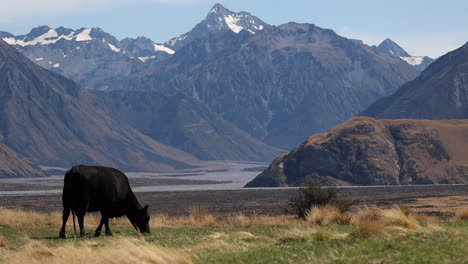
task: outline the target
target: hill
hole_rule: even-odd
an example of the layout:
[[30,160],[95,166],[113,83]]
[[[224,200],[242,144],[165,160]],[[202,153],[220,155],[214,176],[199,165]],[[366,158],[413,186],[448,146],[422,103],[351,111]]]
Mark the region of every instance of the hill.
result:
[[356,117],[330,130],[329,132],[310,136],[305,142],[291,151],[276,158],[268,168],[254,179],[246,187],[294,186],[312,180],[328,184],[349,185],[378,185],[397,184],[468,183],[468,120],[378,120],[366,117]]

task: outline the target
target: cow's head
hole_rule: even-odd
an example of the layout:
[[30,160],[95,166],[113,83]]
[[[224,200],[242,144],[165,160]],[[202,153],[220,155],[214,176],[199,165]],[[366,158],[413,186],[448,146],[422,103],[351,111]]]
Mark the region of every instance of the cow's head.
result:
[[150,217],[149,213],[148,212],[148,205],[145,206],[145,207],[137,211],[137,212],[134,218],[134,224],[138,229],[141,233],[150,233],[149,223]]

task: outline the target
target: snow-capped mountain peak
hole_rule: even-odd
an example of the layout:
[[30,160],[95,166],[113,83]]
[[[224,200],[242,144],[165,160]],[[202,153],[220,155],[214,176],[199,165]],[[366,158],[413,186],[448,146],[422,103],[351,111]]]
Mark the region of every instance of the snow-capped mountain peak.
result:
[[255,35],[259,31],[263,30],[267,24],[258,18],[246,12],[241,12],[237,13],[230,10],[218,3],[210,10],[205,19],[194,27],[191,31],[172,39],[165,43],[166,46],[176,51],[187,43],[200,38],[212,32],[223,31],[231,31],[237,34],[243,30]]

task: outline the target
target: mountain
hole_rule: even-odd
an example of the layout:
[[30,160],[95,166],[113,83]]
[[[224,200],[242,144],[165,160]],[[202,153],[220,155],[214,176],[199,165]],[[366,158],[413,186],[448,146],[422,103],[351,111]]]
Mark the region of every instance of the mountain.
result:
[[289,148],[299,143],[312,133],[325,131],[331,127],[346,120],[364,109],[379,97],[393,93],[399,86],[415,77],[419,73],[402,60],[386,54],[354,40],[350,40],[340,36],[331,30],[321,28],[311,24],[290,23],[285,25],[266,27],[255,34],[244,31],[239,32],[225,31],[211,34],[204,38],[187,44],[169,58],[154,64],[148,64],[143,70],[111,85],[115,89],[155,90],[167,94],[185,93],[201,101],[228,121],[268,144],[281,148]]
[[145,37],[139,37],[134,39],[132,38],[127,38],[123,39],[120,43],[124,51],[133,58],[137,58],[139,60],[143,62],[150,60],[158,60],[166,58],[175,53],[175,51],[161,44],[158,44],[149,39]]
[[412,56],[405,51],[405,50],[392,40],[388,38],[382,42],[382,43],[377,46],[377,49],[391,55],[399,57],[410,57]]
[[247,12],[242,12],[236,13],[227,9],[222,5],[217,3],[210,11],[204,20],[195,26],[191,31],[174,38],[165,43],[164,45],[174,50],[178,50],[182,47],[191,42],[205,37],[211,33],[223,31],[231,31],[238,34],[241,31],[246,31],[252,34],[254,34],[262,30],[269,25]]
[[311,136],[302,144],[291,151],[276,158],[269,167],[245,187],[295,186],[311,180],[328,184],[347,185],[381,185],[449,183],[468,184],[468,120],[378,120],[366,117],[358,117],[350,120],[345,123],[335,127],[326,133]]
[[46,176],[45,172],[43,171],[37,166],[33,164],[28,160],[22,157],[17,153],[10,148],[0,143],[0,178],[27,177],[42,177]]
[[77,85],[72,81],[49,71],[33,63],[11,46],[0,39],[0,142],[12,149],[35,164],[65,167],[81,163],[106,165],[127,170],[163,170],[178,167],[190,167],[198,164],[198,160],[192,156],[186,153],[159,143],[140,133],[129,126],[113,119],[98,107],[99,101],[87,91],[79,89]]
[[108,84],[139,70],[146,61],[162,59],[173,54],[172,50],[145,38],[130,39],[128,38],[121,41],[99,28],[83,28],[74,30],[61,27],[54,29],[47,26],[41,26],[33,29],[26,35],[15,36],[6,32],[0,32],[0,38],[15,47],[31,60],[43,67],[72,79],[84,88],[103,90],[109,89]]
[[468,42],[464,46],[441,57],[424,71],[414,80],[405,84],[390,96],[379,99],[366,110],[361,113],[361,115],[379,118],[405,118],[428,119],[463,119],[468,118]]
[[413,56],[408,53],[401,47],[391,39],[387,38],[379,45],[376,48],[381,51],[393,56],[398,57],[402,59],[414,67],[418,70],[423,70],[428,67],[431,63],[435,61],[435,60],[427,56]]
[[195,99],[180,93],[172,96],[168,96],[154,92],[145,92],[120,90],[107,92],[96,91],[100,105],[113,117],[131,125],[142,133],[158,141],[175,147],[192,154],[198,158],[205,160],[238,160],[261,161],[270,161],[282,151],[264,144],[228,122]]

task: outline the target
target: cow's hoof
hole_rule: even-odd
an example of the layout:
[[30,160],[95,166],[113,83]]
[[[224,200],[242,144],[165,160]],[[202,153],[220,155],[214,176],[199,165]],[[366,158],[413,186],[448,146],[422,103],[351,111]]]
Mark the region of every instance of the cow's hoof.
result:
[[101,232],[96,232],[94,236],[96,237],[100,237],[101,236]]
[[80,233],[80,237],[82,238],[86,237],[85,233]]
[[113,236],[112,232],[108,231],[110,232],[106,232],[106,236]]
[[66,237],[66,235],[65,234],[61,232],[59,235],[59,238],[65,239]]

